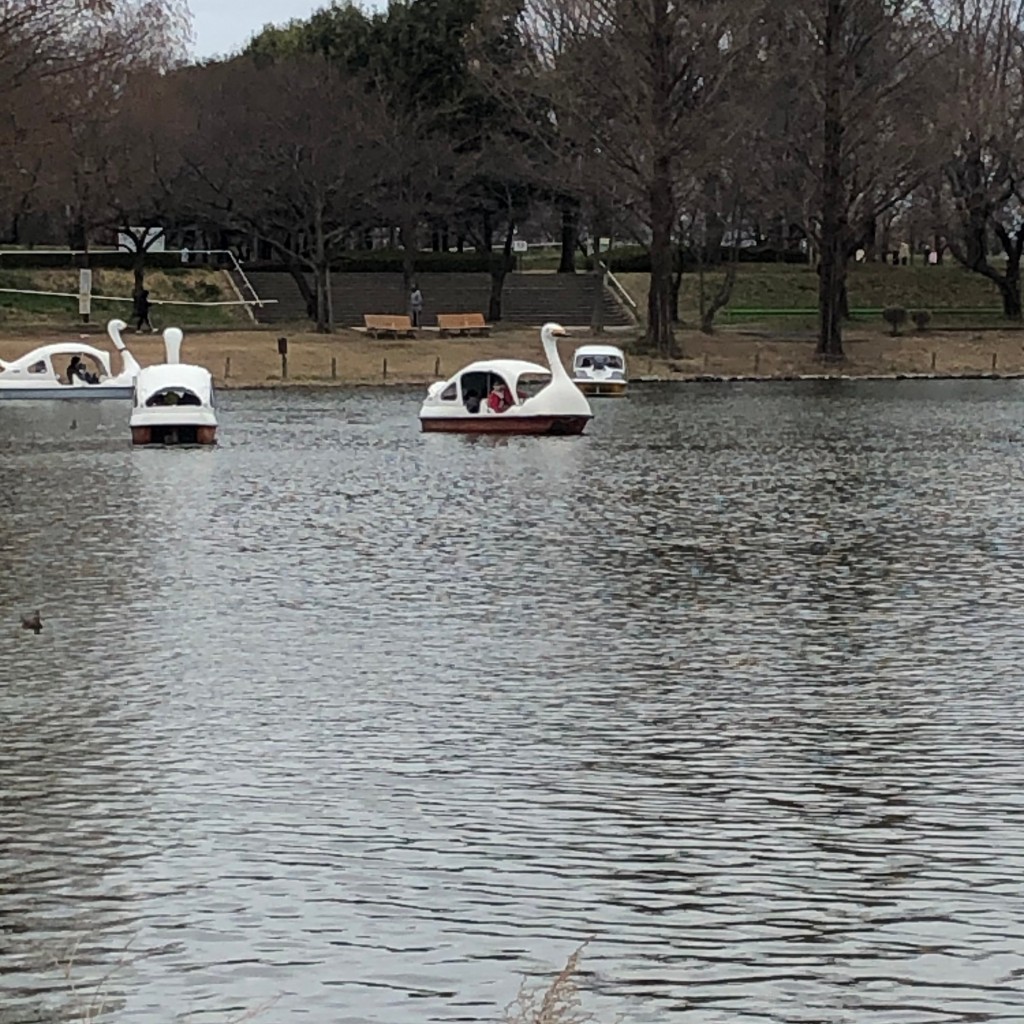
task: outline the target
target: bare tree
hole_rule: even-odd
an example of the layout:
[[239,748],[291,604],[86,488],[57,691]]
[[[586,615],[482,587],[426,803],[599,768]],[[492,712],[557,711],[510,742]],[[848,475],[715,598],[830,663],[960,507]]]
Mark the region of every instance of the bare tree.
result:
[[380,154],[378,179],[372,193],[372,202],[376,217],[381,222],[398,226],[403,253],[403,271],[405,290],[410,289],[415,271],[416,257],[420,247],[420,227],[427,220],[451,216],[458,207],[457,193],[471,163],[461,151],[461,139],[441,133],[437,128],[438,112],[389,101],[387,90],[378,81],[372,86],[376,113],[370,128],[371,142]]
[[167,69],[183,58],[190,31],[188,9],[183,0],[0,0],[0,86],[6,95],[8,116],[0,119],[0,143],[4,145],[5,160],[0,172],[0,201],[12,214],[47,206],[68,209],[73,243],[85,248],[97,187],[96,170],[104,129],[114,118],[127,75],[138,68]]
[[940,48],[930,0],[794,0],[790,5],[767,4],[762,21],[762,54],[771,85],[763,94],[776,110],[765,145],[774,146],[773,164],[776,173],[784,167],[787,187],[797,180],[805,197],[804,223],[816,246],[819,259],[819,354],[828,359],[843,359],[842,320],[847,308],[846,283],[848,262],[858,247],[873,233],[876,220],[911,192],[934,162],[931,71]]
[[0,88],[6,92],[21,85],[59,77],[88,65],[115,62],[123,58],[126,45],[134,56],[158,54],[166,61],[182,57],[190,30],[190,16],[186,0],[0,0]]
[[[955,0],[948,28],[948,67],[951,71],[940,122],[949,148],[937,194],[937,207],[951,252],[962,265],[992,281],[1000,293],[1006,318],[1022,320],[1021,261],[1024,249],[1024,0]],[[989,256],[994,241],[1005,255],[1005,265],[1000,269]]]
[[[374,188],[385,156],[374,133],[386,111],[361,82],[319,58],[302,56],[260,69],[247,58],[209,73],[189,75],[190,100],[198,112],[198,127],[182,145],[207,209],[225,226],[249,228],[276,250],[289,265],[321,332],[333,329],[329,281],[331,264],[346,246],[351,235],[370,220]],[[312,293],[304,275],[307,271],[314,275]]]
[[691,174],[714,165],[718,146],[727,145],[744,124],[738,104],[725,113],[737,93],[730,93],[749,40],[745,3],[737,0],[529,0],[509,10],[496,0],[491,19],[515,20],[526,60],[511,76],[503,68],[491,76],[493,86],[510,95],[519,92],[521,110],[529,111],[537,129],[533,137],[546,148],[550,159],[566,165],[573,157],[601,170],[591,178],[600,181],[607,195],[629,205],[642,224],[651,263],[647,340],[653,350],[669,355],[678,353],[672,320],[673,229],[679,213],[676,187],[683,164]]

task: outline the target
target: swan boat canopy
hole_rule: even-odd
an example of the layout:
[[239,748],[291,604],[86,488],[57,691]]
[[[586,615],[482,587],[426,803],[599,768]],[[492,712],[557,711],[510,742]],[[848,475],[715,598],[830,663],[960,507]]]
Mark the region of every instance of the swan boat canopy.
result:
[[573,378],[576,385],[584,394],[595,396],[620,396],[625,394],[627,387],[626,367],[625,356],[622,350],[614,346],[599,344],[587,344],[576,349],[573,359]]
[[180,328],[167,328],[163,334],[166,351],[166,362],[141,369],[136,380],[130,424],[133,445],[212,445],[216,443],[217,423],[212,375],[205,367],[180,363],[180,349],[183,337]]
[[42,346],[11,362],[0,361],[0,400],[74,399],[78,400],[131,399],[140,368],[120,336],[126,325],[122,320],[111,320],[107,325],[107,333],[120,356],[121,367],[117,375],[112,372],[110,355],[106,352],[77,342],[58,343]]
[[[549,322],[542,328],[541,339],[549,366],[513,359],[494,359],[471,363],[450,379],[432,384],[420,410],[421,427],[424,432],[488,433],[554,435],[579,435],[593,416],[588,401],[569,377],[559,358],[556,338],[567,335],[563,327]],[[539,382],[547,381],[531,394],[528,389]]]

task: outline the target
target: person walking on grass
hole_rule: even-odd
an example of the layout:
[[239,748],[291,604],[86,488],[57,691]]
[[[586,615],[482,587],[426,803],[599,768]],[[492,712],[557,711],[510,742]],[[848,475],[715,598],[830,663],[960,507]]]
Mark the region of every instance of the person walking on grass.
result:
[[418,285],[414,283],[412,291],[410,295],[410,319],[413,327],[418,328],[422,326],[423,297]]
[[152,324],[150,318],[150,312],[149,291],[144,288],[140,288],[134,293],[133,302],[134,307],[133,316],[137,320],[136,333],[140,333],[145,325],[152,333],[156,333],[156,329]]

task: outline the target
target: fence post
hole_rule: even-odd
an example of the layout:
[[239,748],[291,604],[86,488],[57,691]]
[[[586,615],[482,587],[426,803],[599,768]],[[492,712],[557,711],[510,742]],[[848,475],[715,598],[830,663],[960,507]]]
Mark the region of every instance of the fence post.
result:
[[383,358],[382,373],[383,378],[386,382],[388,370],[388,365],[387,358],[385,357]]
[[435,359],[434,374],[436,377],[440,377],[440,357],[436,357]]
[[226,379],[230,378],[231,363],[231,359],[230,356],[225,359],[224,377]]
[[332,380],[337,380],[337,364],[336,357],[332,356],[331,361],[331,376]]
[[288,378],[288,341],[286,337],[278,337],[278,351],[281,357],[281,376],[283,381]]
[[931,354],[931,368],[933,372],[936,368],[936,353],[933,351]]
[[993,351],[992,356],[992,367],[993,373],[997,368],[997,353]]

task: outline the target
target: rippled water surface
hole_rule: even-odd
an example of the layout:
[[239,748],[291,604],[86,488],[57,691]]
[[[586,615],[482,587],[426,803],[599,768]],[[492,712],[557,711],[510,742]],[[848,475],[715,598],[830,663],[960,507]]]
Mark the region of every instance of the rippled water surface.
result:
[[[541,982],[583,942],[585,1003],[605,1020],[830,1024],[933,1024],[1024,1021],[1024,576],[1024,389],[1017,383],[908,383],[638,388],[626,402],[605,401],[583,439],[490,439],[418,434],[418,391],[228,394],[217,450],[131,450],[123,406],[0,410],[0,1023],[58,1020],[93,1010],[116,1022],[229,1021],[259,1007],[266,1022],[417,1024],[496,1019],[525,975]],[[18,628],[19,612],[40,607],[46,628],[39,637]]]

